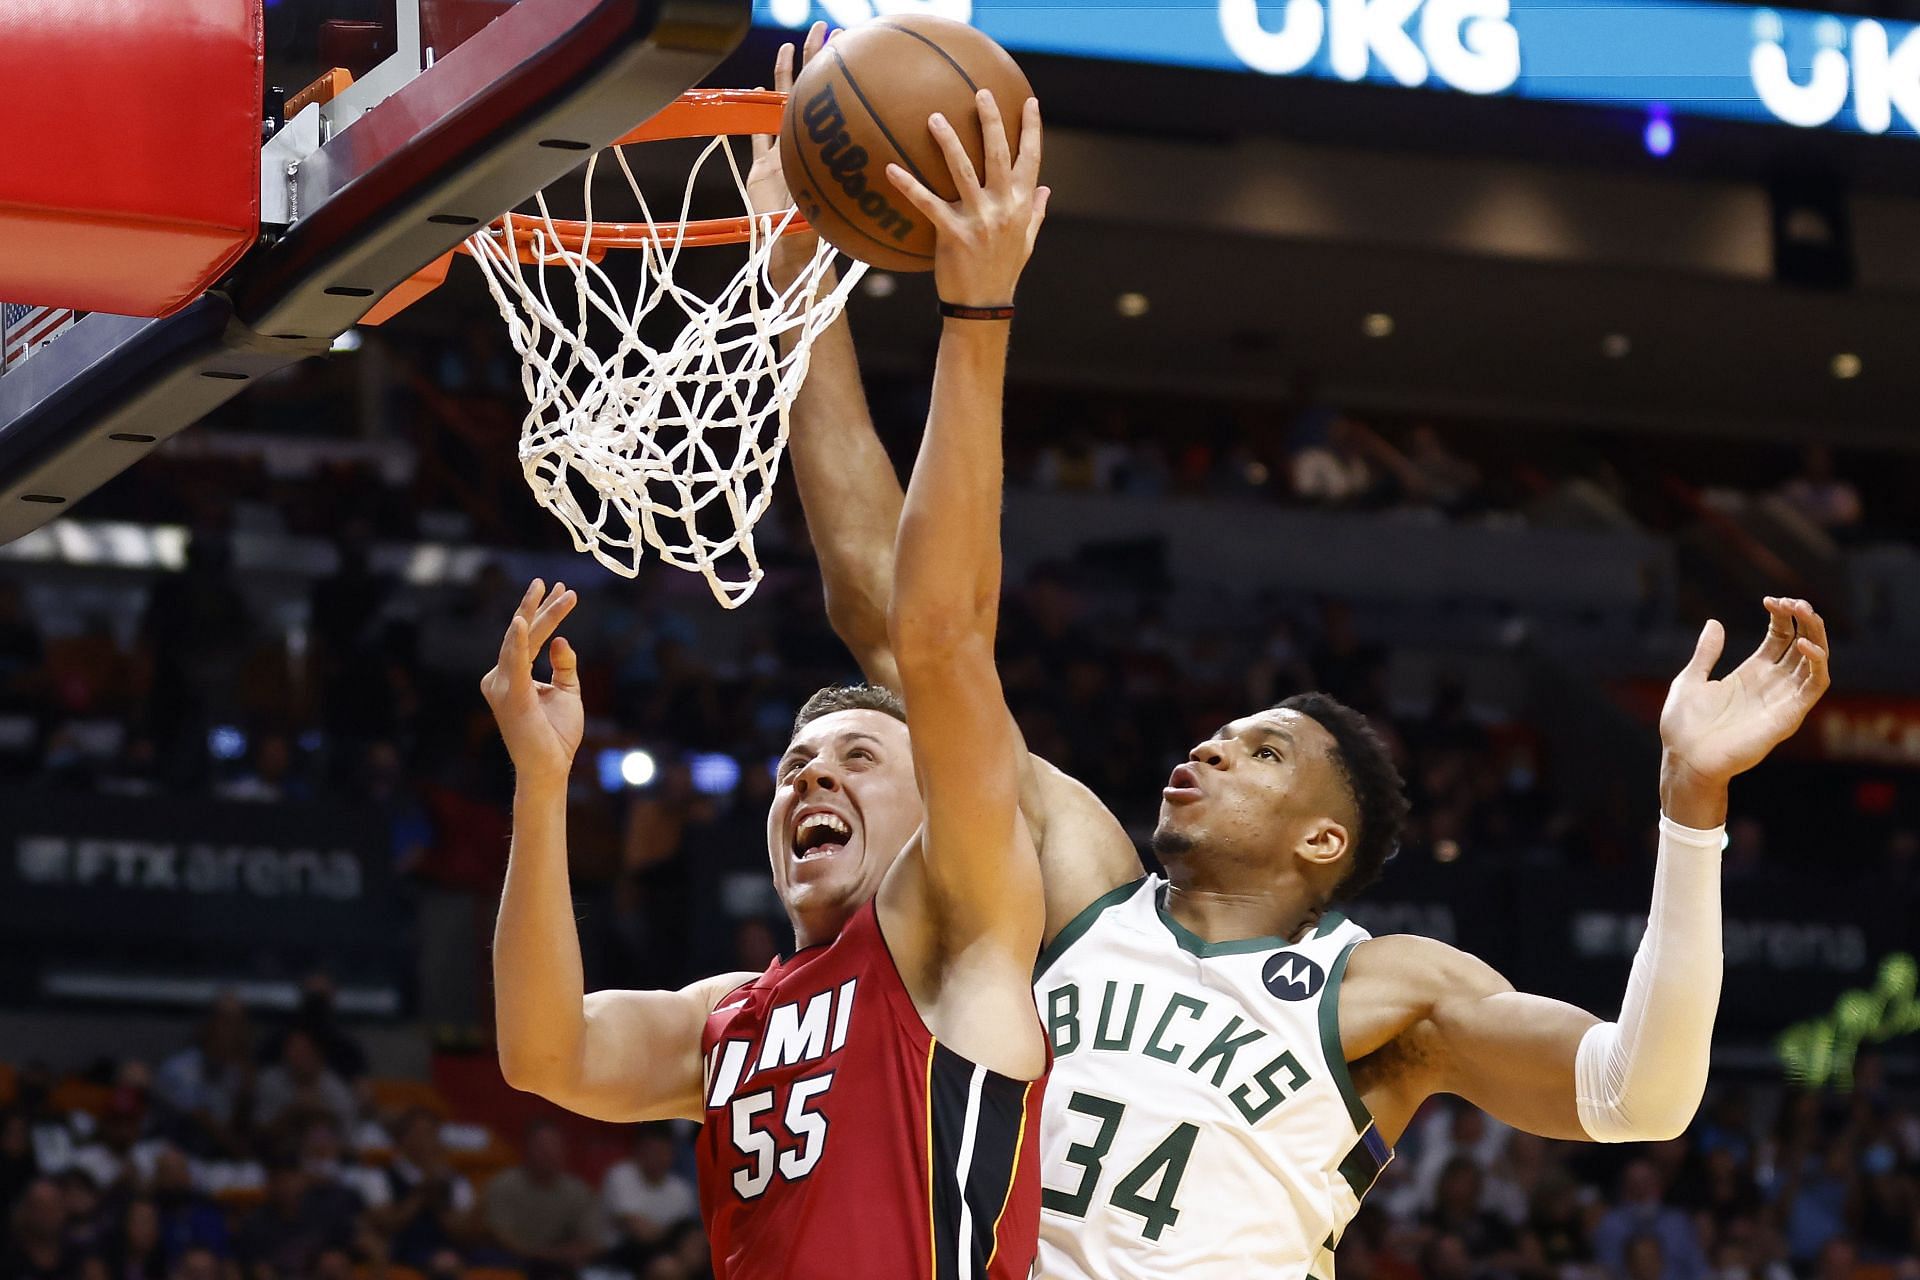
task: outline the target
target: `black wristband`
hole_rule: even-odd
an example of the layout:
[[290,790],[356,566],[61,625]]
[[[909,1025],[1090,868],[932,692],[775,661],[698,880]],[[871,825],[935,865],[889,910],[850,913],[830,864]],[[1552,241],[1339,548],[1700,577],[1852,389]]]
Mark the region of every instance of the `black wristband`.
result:
[[966,320],[999,321],[1012,319],[1016,309],[1011,303],[997,306],[972,306],[955,304],[940,300],[939,305],[939,312],[942,317]]

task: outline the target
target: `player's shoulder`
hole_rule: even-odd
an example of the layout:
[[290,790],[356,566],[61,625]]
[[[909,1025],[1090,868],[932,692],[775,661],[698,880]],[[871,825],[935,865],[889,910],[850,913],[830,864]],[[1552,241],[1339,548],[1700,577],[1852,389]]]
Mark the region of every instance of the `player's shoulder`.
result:
[[1415,934],[1387,934],[1362,940],[1352,951],[1347,971],[1348,993],[1374,989],[1400,1003],[1429,1004],[1448,995],[1487,994],[1511,988],[1509,983],[1485,961],[1445,942]]
[[1046,935],[1050,940],[1085,909],[1120,887],[1137,883],[1145,873],[1137,848],[1121,823],[1090,788],[1038,755],[1029,754],[1020,801],[1036,843],[1046,899]]

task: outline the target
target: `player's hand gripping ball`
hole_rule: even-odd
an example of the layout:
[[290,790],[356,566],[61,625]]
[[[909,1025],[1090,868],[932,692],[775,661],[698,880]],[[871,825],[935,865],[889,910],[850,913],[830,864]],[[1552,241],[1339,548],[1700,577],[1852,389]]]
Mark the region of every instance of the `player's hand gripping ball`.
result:
[[1033,92],[1013,57],[987,36],[961,23],[924,14],[881,17],[839,32],[807,64],[791,89],[779,140],[782,172],[801,213],[834,248],[879,268],[899,272],[929,271],[934,265],[935,228],[885,176],[888,164],[899,164],[942,200],[955,201],[959,193],[927,121],[936,112],[952,123],[976,173],[986,172],[983,136],[974,101],[978,89],[991,91],[1007,126],[1011,151],[1018,153],[1023,105]]

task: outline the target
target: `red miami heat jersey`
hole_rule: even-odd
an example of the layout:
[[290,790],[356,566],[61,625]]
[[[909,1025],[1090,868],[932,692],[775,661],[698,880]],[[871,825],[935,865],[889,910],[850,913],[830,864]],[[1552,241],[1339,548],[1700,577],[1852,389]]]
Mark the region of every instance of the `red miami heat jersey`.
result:
[[1035,1255],[1039,1208],[1038,1117],[1044,1082],[1011,1080],[968,1061],[934,1039],[915,1009],[885,945],[871,900],[858,911],[834,941],[802,950],[720,1001],[702,1033],[706,1115],[698,1146],[701,1202],[717,1280],[1025,1280]]

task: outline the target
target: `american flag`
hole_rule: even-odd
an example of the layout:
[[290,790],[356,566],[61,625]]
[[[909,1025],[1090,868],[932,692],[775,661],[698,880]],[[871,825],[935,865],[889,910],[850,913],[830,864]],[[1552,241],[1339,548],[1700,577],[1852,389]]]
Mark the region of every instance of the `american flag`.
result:
[[7,303],[0,306],[0,371],[9,368],[73,324],[79,316],[72,309]]

